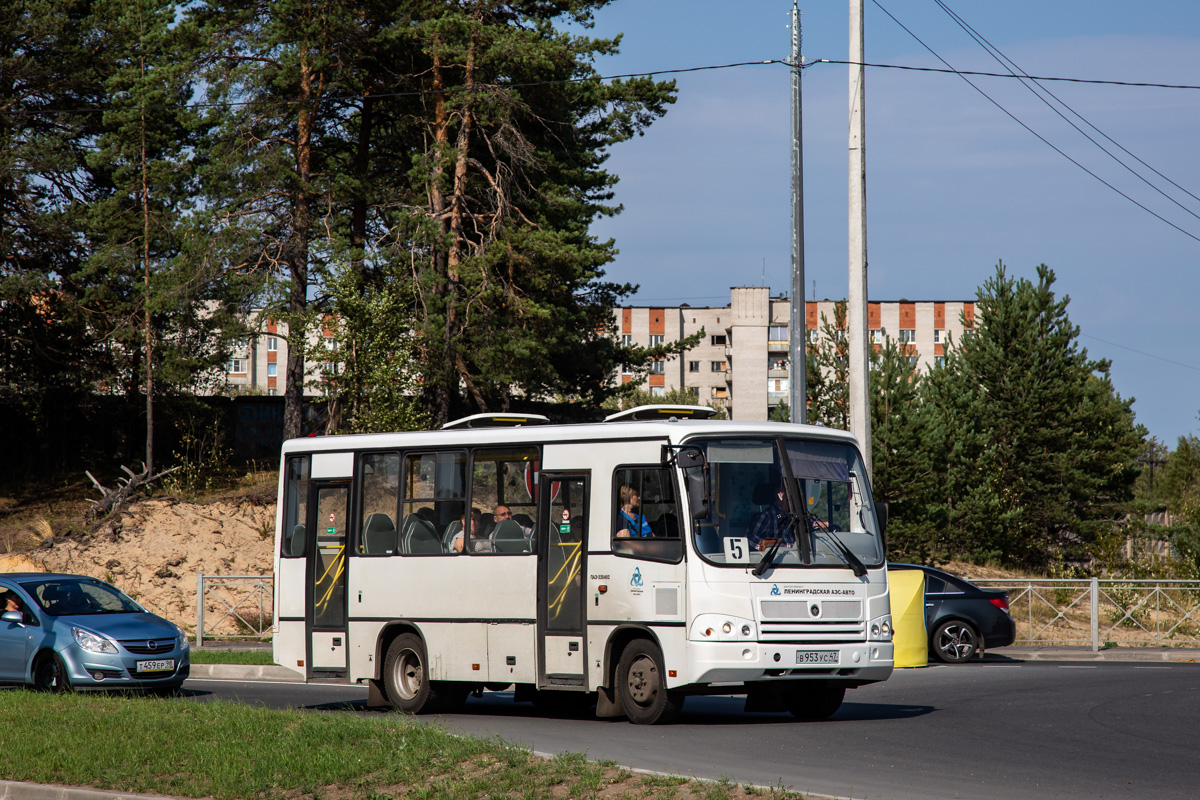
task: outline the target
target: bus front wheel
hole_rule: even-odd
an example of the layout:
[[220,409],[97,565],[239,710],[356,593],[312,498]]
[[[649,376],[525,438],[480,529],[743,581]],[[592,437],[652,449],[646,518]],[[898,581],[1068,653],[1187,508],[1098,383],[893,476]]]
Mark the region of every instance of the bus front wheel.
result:
[[412,634],[403,634],[393,640],[387,651],[384,677],[388,699],[395,708],[401,711],[414,714],[432,713],[438,710],[441,699],[435,685],[428,677],[426,650],[420,638]]
[[638,639],[629,643],[624,650],[618,663],[617,685],[627,717],[634,724],[664,724],[674,721],[682,710],[683,695],[667,690],[661,650],[656,644],[644,639]]

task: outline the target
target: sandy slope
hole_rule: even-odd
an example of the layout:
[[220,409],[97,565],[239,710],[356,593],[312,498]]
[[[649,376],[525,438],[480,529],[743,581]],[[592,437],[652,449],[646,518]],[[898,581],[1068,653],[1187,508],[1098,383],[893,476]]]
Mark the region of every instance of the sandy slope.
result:
[[[111,581],[144,606],[180,625],[194,635],[196,623],[197,575],[271,575],[274,506],[257,504],[246,500],[202,505],[170,500],[147,500],[134,505],[116,519],[107,521],[97,532],[86,536],[50,539],[34,551],[0,557],[0,572],[51,571],[84,574]],[[211,617],[220,603],[207,602],[206,613]],[[258,599],[254,600],[252,615],[257,615]],[[240,598],[229,596],[234,604]]]

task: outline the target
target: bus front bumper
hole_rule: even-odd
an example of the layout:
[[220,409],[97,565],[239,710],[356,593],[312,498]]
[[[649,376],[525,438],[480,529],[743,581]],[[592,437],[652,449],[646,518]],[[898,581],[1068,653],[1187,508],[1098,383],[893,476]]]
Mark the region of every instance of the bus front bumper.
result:
[[691,662],[692,673],[686,682],[702,684],[713,683],[738,683],[780,680],[815,679],[827,680],[836,679],[866,683],[886,680],[892,674],[894,661],[894,646],[892,642],[865,642],[846,644],[814,644],[739,642],[694,642],[688,642],[693,655]]

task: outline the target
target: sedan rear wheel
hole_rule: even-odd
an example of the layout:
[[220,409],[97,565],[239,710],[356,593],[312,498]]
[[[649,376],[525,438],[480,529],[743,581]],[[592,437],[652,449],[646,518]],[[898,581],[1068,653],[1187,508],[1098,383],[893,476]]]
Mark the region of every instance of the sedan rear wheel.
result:
[[952,620],[943,623],[937,627],[932,638],[932,649],[935,657],[946,663],[962,663],[967,661],[979,651],[979,635],[970,624],[956,620]]
[[35,690],[47,692],[55,692],[70,691],[71,687],[67,676],[65,667],[58,655],[54,653],[42,653],[36,662],[33,669],[33,682]]

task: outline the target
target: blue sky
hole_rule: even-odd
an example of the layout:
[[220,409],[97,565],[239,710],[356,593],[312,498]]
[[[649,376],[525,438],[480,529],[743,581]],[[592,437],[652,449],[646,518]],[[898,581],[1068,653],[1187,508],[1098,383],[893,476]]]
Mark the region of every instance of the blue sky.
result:
[[[1156,219],[1054,152],[955,75],[872,69],[867,74],[867,174],[869,293],[871,300],[969,300],[1002,260],[1014,276],[1033,278],[1039,262],[1051,266],[1090,356],[1111,359],[1114,382],[1122,397],[1135,397],[1136,420],[1171,447],[1182,434],[1200,432],[1200,324],[1200,242]],[[614,238],[621,253],[608,270],[609,279],[641,285],[633,304],[726,304],[731,286],[767,283],[775,294],[790,290],[790,81],[787,66],[758,65],[677,75],[678,101],[644,136],[614,148],[607,166],[621,177],[616,196],[625,212],[594,227],[596,235]],[[943,1],[1029,75],[1200,85],[1200,3],[1079,1],[980,3]],[[621,54],[597,63],[606,76],[788,57],[790,0],[618,0],[598,14],[592,36],[624,35]],[[848,66],[817,63],[803,72],[806,299],[839,299],[847,296],[847,145]],[[1200,91],[1057,83],[1043,84],[1109,137],[1189,192],[1200,197]],[[1200,203],[1123,156],[1191,211],[1183,211],[1132,175],[1072,129],[1017,81],[974,77],[975,84],[1047,140],[1129,196],[1200,239]],[[881,5],[956,69],[1001,72],[999,65],[932,0],[881,0]],[[874,4],[866,0],[866,62],[941,67],[937,59]],[[848,2],[801,3],[804,57],[848,60]]]

